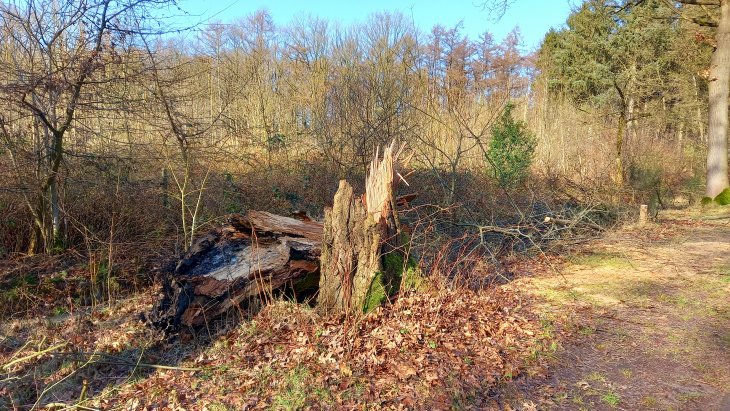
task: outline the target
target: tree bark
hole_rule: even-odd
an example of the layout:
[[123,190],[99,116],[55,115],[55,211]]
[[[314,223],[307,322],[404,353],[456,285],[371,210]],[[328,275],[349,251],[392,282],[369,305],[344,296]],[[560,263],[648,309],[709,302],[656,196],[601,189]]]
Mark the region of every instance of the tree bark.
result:
[[622,111],[619,118],[619,123],[617,135],[616,140],[616,156],[615,160],[616,168],[616,185],[619,187],[623,187],[624,183],[624,169],[622,157],[623,157],[623,149],[624,139],[626,131],[627,125],[627,121],[625,113]]
[[380,247],[384,231],[382,224],[369,213],[361,198],[355,196],[351,185],[342,179],[335,197],[333,208],[325,211],[324,235],[321,261],[322,265],[318,306],[325,311],[351,312],[362,309],[369,289],[377,273],[382,271]]
[[707,169],[707,179],[706,196],[715,197],[730,185],[728,178],[728,162],[727,141],[728,119],[728,98],[730,94],[730,0],[721,0],[720,19],[716,35],[716,47],[711,58],[709,90],[709,115]]
[[627,115],[627,106],[628,106],[626,94],[622,88],[618,84],[614,78],[614,87],[618,94],[620,99],[620,111],[618,121],[618,127],[616,139],[616,154],[615,163],[616,169],[615,171],[616,175],[615,180],[616,184],[619,188],[623,187],[624,183],[623,149],[628,122]]
[[383,265],[382,256],[392,252],[400,252],[399,236],[400,230],[394,194],[398,179],[403,179],[396,167],[409,161],[398,160],[402,149],[397,150],[394,142],[383,151],[383,157],[379,159],[379,149],[370,165],[366,183],[366,191],[363,197],[356,197],[351,186],[345,180],[341,181],[334,202],[332,209],[326,210],[321,262],[322,269],[319,288],[318,306],[325,311],[337,311],[353,314],[361,313],[379,304],[381,299],[386,297],[386,287],[396,281],[389,269]]

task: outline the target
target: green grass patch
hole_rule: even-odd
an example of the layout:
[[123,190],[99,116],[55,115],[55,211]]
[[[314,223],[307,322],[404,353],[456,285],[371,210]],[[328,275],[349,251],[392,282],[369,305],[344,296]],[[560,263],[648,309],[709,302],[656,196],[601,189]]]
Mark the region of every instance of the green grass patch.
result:
[[557,289],[550,286],[538,290],[538,294],[547,300],[552,303],[558,303],[562,304],[575,302],[579,300],[586,300],[582,294],[573,289]]
[[595,371],[588,375],[588,379],[591,381],[594,381],[605,382],[605,376],[598,372]]
[[625,285],[622,291],[627,294],[638,297],[653,297],[662,291],[663,291],[664,285],[659,282],[655,280],[648,280],[639,280],[630,282]]
[[577,265],[581,265],[596,268],[606,268],[627,269],[632,267],[632,264],[630,260],[622,256],[613,253],[595,252],[594,253],[577,256],[569,259],[570,262]]
[[612,408],[618,406],[620,402],[620,398],[616,393],[612,392],[606,392],[601,398],[601,400]]
[[588,326],[580,326],[578,331],[579,331],[580,334],[584,336],[589,336],[595,334],[596,330],[594,327]]
[[724,283],[730,283],[730,266],[719,266],[716,270],[717,273],[720,277],[720,281]]
[[298,366],[284,376],[281,386],[273,400],[272,408],[276,410],[299,410],[304,409],[309,405],[317,404],[322,405],[331,402],[332,398],[331,394],[326,388],[313,385],[313,380],[311,372],[305,366]]
[[685,308],[690,304],[690,300],[686,296],[682,295],[672,295],[662,294],[657,297],[658,300],[668,304],[674,305],[681,308]]

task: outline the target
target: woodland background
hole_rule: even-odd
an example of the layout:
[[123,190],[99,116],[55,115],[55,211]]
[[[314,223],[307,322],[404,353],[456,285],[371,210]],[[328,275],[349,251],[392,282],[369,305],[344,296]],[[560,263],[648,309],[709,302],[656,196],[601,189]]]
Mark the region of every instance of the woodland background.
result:
[[[488,32],[472,39],[459,25],[421,30],[404,13],[378,12],[351,26],[307,15],[280,26],[265,9],[226,23],[207,21],[182,29],[171,24],[170,15],[185,14],[173,0],[0,0],[0,317],[0,409],[205,409],[724,409],[730,404],[730,311],[730,232],[727,209],[709,203],[730,204],[727,169],[727,97],[730,69],[730,0],[586,0],[577,5],[563,26],[549,31],[537,51],[524,51],[518,29],[499,41]],[[493,0],[481,5],[498,15],[512,0]],[[637,220],[640,205],[648,205],[649,221]]]
[[[604,205],[616,217],[630,204],[647,203],[654,209],[697,202],[701,197],[705,171],[708,66],[714,34],[691,19],[700,9],[653,0],[628,8],[620,2],[589,0],[574,11],[563,28],[549,32],[539,50],[526,54],[521,50],[519,30],[497,42],[487,29],[479,38],[466,38],[459,26],[420,31],[400,13],[378,13],[350,27],[308,16],[278,27],[266,11],[259,11],[228,24],[210,23],[177,34],[163,31],[158,16],[172,4],[153,0],[136,3],[36,2],[26,7],[4,3],[0,47],[0,124],[3,159],[0,164],[0,259],[35,253],[72,255],[83,261],[110,298],[123,285],[132,285],[167,258],[184,253],[198,231],[218,222],[224,215],[254,209],[285,214],[300,209],[320,218],[342,178],[360,185],[376,148],[397,139],[414,152],[409,190],[418,194],[419,215],[437,216],[439,230],[456,235],[455,228],[518,221],[538,209]],[[495,128],[509,105],[510,122],[529,149],[525,164],[529,172],[500,178],[490,152]]]

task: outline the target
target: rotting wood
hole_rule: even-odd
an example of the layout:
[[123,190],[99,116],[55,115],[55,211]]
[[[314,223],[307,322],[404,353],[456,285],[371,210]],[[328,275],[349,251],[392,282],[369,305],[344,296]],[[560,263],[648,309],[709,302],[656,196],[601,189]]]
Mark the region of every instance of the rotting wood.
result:
[[[226,224],[212,230],[196,241],[189,251],[179,262],[173,273],[167,278],[163,287],[163,297],[153,310],[149,318],[153,325],[173,332],[181,327],[199,327],[217,319],[236,307],[245,306],[248,300],[267,295],[287,285],[295,286],[309,277],[319,275],[319,261],[323,224],[304,217],[291,218],[260,211],[252,211],[244,215],[231,215]],[[316,285],[318,279],[310,279]]]

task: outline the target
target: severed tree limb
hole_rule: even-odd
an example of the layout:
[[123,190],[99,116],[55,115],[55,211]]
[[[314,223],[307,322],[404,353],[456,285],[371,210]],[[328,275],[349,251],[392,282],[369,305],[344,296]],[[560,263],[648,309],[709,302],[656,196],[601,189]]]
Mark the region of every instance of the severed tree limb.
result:
[[48,353],[49,353],[64,347],[68,344],[65,342],[50,347],[43,350],[38,351],[28,355],[11,361],[3,365],[2,368],[7,371],[15,365],[38,357]]
[[570,220],[552,217],[545,217],[544,221],[545,223],[558,224],[565,226],[573,227],[579,225],[585,226],[598,231],[602,231],[605,229],[597,224],[591,222],[579,220]]

